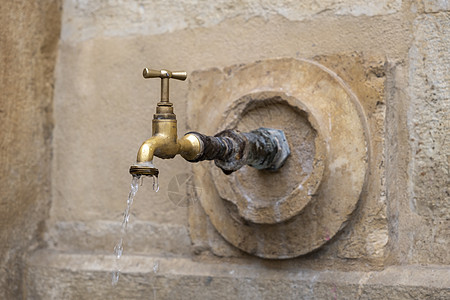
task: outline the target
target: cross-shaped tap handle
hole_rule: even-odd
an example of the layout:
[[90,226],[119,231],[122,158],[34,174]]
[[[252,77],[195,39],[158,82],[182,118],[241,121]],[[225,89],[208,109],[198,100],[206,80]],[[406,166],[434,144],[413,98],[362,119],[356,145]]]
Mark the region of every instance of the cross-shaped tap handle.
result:
[[156,70],[145,68],[144,67],[143,73],[143,77],[146,78],[171,78],[175,79],[182,80],[184,81],[187,77],[187,73],[182,71],[177,71],[173,72],[168,70],[161,69],[163,70]]
[[169,80],[170,78],[184,81],[187,77],[187,73],[182,71],[177,71],[173,72],[168,70],[161,69],[163,70],[156,70],[145,68],[144,67],[143,73],[143,77],[146,78],[161,78],[161,102],[169,102]]

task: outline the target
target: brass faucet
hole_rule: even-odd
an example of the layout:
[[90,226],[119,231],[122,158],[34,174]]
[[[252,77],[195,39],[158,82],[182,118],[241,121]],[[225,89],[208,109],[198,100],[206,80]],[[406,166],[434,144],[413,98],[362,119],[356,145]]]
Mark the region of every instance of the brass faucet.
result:
[[157,106],[152,122],[152,136],[142,144],[137,155],[137,164],[130,166],[130,173],[134,176],[158,176],[159,172],[153,165],[152,161],[154,156],[165,159],[172,158],[179,154],[188,161],[195,162],[206,160],[215,160],[216,165],[222,169],[225,173],[229,174],[247,164],[258,169],[276,170],[282,167],[285,161],[290,154],[289,146],[282,130],[262,128],[246,133],[242,133],[236,130],[225,130],[213,137],[204,135],[197,132],[189,132],[179,140],[177,136],[177,123],[176,116],[173,111],[173,105],[169,100],[169,82],[170,78],[184,81],[187,77],[187,72],[172,72],[168,70],[154,70],[146,68],[143,71],[143,78],[161,78],[161,98]]
[[187,160],[194,160],[199,154],[201,150],[200,141],[192,134],[188,134],[177,140],[177,123],[176,116],[173,112],[173,105],[169,100],[169,80],[170,78],[184,81],[187,77],[187,72],[173,72],[166,70],[154,70],[146,68],[143,71],[143,78],[161,78],[161,96],[160,101],[157,105],[156,112],[152,121],[152,137],[145,141],[140,148],[137,155],[137,164],[130,167],[130,173],[134,175],[143,175],[158,176],[158,170],[151,166],[154,155],[161,158],[166,159],[172,158],[179,154]]

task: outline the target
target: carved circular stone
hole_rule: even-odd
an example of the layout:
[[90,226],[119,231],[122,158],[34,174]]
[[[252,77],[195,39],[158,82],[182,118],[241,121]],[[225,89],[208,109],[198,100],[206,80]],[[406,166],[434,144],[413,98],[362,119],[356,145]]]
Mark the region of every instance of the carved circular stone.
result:
[[325,143],[318,130],[317,122],[312,115],[293,98],[277,92],[261,92],[243,96],[234,103],[224,120],[223,129],[236,129],[247,132],[260,127],[279,129],[284,131],[291,150],[291,154],[282,169],[275,172],[266,170],[258,170],[249,166],[245,166],[228,176],[218,169],[212,169],[214,183],[221,198],[229,201],[236,205],[239,215],[248,221],[261,224],[273,224],[285,221],[296,215],[311,201],[322,179],[326,154]]
[[245,167],[230,177],[224,176],[212,162],[194,165],[195,184],[202,187],[200,202],[214,227],[228,242],[246,252],[265,258],[291,258],[311,252],[326,243],[346,224],[355,208],[364,186],[369,156],[366,140],[367,125],[359,103],[355,96],[335,74],[319,64],[309,61],[289,59],[276,59],[227,69],[222,73],[214,70],[204,76],[214,82],[214,93],[206,86],[197,85],[191,92],[191,96],[199,100],[207,98],[219,108],[211,112],[205,120],[196,119],[197,129],[211,128],[217,132],[227,126],[243,130],[250,130],[262,127],[270,127],[284,131],[290,144],[292,156],[286,161],[286,165],[276,172],[260,171]]

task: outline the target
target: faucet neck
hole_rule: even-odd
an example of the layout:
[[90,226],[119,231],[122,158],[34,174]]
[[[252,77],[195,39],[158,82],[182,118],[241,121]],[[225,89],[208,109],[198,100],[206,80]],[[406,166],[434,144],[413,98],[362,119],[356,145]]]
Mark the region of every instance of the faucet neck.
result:
[[165,103],[169,103],[169,77],[165,78],[161,78],[161,97],[160,102]]
[[173,111],[173,104],[169,102],[165,103],[159,102],[156,108],[156,112],[153,117],[153,120],[167,120],[165,119],[172,120],[176,120],[176,116]]
[[[169,78],[162,78],[161,81],[161,96],[160,103],[159,101],[156,108],[156,112],[154,115],[153,119],[156,120],[176,120],[176,116],[173,111],[173,103],[169,102]],[[152,123],[155,124],[155,122]]]

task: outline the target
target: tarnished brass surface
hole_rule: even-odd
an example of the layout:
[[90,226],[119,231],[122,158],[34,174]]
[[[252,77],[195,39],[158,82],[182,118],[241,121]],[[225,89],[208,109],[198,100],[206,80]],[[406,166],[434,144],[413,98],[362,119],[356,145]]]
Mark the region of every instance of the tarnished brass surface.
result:
[[194,160],[198,157],[203,150],[203,146],[201,142],[197,136],[193,134],[189,133],[182,138],[177,141],[180,146],[179,154],[184,158],[189,161]]
[[[176,132],[174,141],[173,135],[165,135],[164,132],[153,136],[143,143],[138,152],[137,159],[137,163],[151,162],[154,156],[165,159],[172,158],[178,154],[187,160],[193,160],[197,158],[202,151],[202,146],[200,140],[193,134],[187,134],[180,139],[176,140]],[[163,123],[159,119],[157,123]]]
[[145,68],[144,67],[143,73],[143,77],[146,78],[158,78],[156,77],[163,78],[171,78],[175,79],[182,80],[184,81],[187,77],[187,72],[181,71],[174,71],[174,72],[167,70],[161,69],[163,70],[156,70]]
[[[186,72],[173,72],[166,70],[154,70],[146,68],[143,71],[143,78],[161,78],[161,100],[157,105],[152,124],[152,137],[145,141],[140,148],[137,155],[137,163],[151,162],[154,156],[165,159],[172,158],[178,154],[188,160],[192,160],[199,156],[202,151],[202,145],[198,138],[192,134],[186,134],[182,139],[177,139],[177,125],[176,116],[173,112],[173,104],[169,102],[169,78],[184,80],[188,77]],[[135,170],[141,170],[140,168]]]
[[150,162],[153,160],[153,156],[156,149],[164,145],[165,141],[163,136],[152,136],[152,137],[145,141],[141,146],[138,152],[137,157],[137,162],[140,163],[146,162]]
[[143,73],[143,77],[146,78],[161,78],[161,102],[168,102],[169,100],[169,79],[171,78],[184,81],[187,77],[187,73],[183,71],[179,71],[171,72],[172,71],[161,69],[163,70],[156,70],[145,68],[144,67]]

